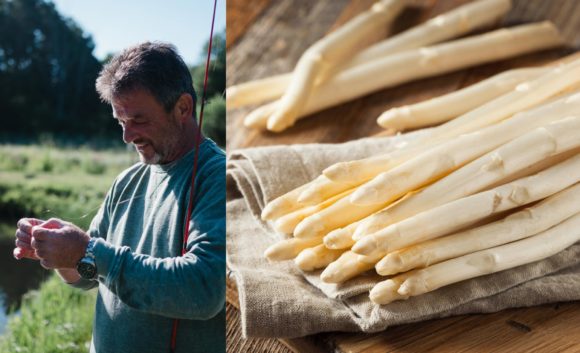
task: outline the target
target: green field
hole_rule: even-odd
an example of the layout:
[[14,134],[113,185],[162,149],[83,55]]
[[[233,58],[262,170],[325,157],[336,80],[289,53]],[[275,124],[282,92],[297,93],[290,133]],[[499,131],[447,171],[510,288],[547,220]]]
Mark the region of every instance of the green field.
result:
[[[93,216],[97,211],[109,187],[118,173],[139,160],[135,152],[122,149],[118,150],[92,151],[88,149],[67,149],[57,148],[51,145],[34,146],[0,145],[0,241],[13,241],[16,221],[22,217],[34,217],[44,219],[55,217],[77,224],[83,229],[87,229]],[[25,352],[66,352],[87,352],[91,334],[91,327],[95,297],[95,291],[85,292],[70,287],[62,283],[58,276],[54,275],[43,284],[39,290],[28,293],[24,299],[19,316],[15,315],[10,318],[6,333],[0,337],[0,353]]]
[[0,236],[13,237],[15,222],[22,217],[35,217],[43,219],[54,217],[73,222],[85,230],[101,204],[107,190],[118,173],[138,160],[135,152],[124,150],[93,151],[86,149],[61,149],[50,146],[26,146],[0,145],[0,224]]

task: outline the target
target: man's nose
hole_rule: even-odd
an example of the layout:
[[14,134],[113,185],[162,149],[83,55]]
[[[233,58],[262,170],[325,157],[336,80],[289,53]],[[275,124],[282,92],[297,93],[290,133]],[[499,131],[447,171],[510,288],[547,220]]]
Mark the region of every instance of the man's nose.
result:
[[128,143],[132,143],[136,138],[137,136],[135,133],[134,129],[133,129],[128,125],[130,124],[126,124],[123,129],[123,141],[128,144]]

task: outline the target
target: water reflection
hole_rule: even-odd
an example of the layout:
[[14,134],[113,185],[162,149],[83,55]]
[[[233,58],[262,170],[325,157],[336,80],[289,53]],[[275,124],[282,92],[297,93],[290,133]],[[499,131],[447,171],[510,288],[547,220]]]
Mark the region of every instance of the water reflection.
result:
[[[2,335],[4,333],[5,327],[7,323],[7,317],[3,309],[0,312],[0,335]],[[4,308],[4,296],[2,292],[0,292],[0,308]]]
[[5,317],[10,311],[10,309],[19,307],[23,294],[32,289],[38,288],[42,280],[48,277],[48,271],[44,270],[36,261],[28,260],[27,259],[18,261],[14,259],[12,253],[14,246],[13,241],[2,241],[0,244],[0,335],[4,332],[7,318]]

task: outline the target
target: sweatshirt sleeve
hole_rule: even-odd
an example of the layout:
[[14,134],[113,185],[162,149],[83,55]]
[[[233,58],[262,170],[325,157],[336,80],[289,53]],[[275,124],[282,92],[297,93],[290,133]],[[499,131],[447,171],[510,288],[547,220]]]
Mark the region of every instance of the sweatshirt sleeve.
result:
[[[91,223],[87,232],[89,236],[101,238],[105,238],[106,233],[109,226],[109,220],[108,215],[110,211],[111,201],[112,195],[116,185],[117,180],[116,179],[112,186],[109,190],[95,217],[92,219]],[[68,283],[70,286],[81,289],[85,290],[89,290],[97,287],[99,282],[96,280],[89,280],[81,278],[77,281],[73,283]]]
[[220,156],[211,165],[206,166],[208,171],[196,186],[197,192],[189,234],[186,255],[170,258],[157,258],[146,255],[133,253],[128,246],[116,246],[101,239],[96,240],[94,250],[100,282],[116,295],[128,306],[144,312],[173,318],[205,320],[217,315],[225,306],[225,160]]

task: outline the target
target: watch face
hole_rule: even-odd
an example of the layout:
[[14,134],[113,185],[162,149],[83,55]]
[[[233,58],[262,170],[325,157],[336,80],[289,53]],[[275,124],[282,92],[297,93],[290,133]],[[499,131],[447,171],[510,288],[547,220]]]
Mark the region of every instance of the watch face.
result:
[[77,266],[77,270],[81,277],[85,278],[86,279],[94,279],[96,276],[96,267],[91,261],[86,259],[82,259],[78,264]]

